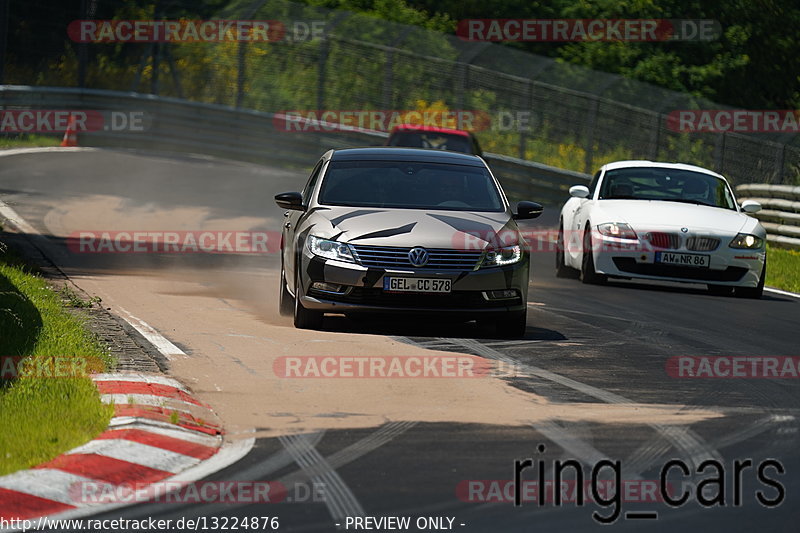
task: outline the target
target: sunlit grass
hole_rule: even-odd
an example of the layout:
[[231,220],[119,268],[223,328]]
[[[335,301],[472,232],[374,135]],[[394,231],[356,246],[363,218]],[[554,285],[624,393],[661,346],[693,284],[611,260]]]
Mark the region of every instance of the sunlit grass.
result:
[[768,249],[768,258],[766,286],[799,293],[800,293],[800,252],[770,246]]
[[[10,363],[24,356],[25,366],[17,379],[0,380],[0,475],[39,464],[88,441],[106,428],[113,412],[113,407],[101,403],[97,389],[88,376],[90,372],[103,371],[111,362],[110,357],[93,336],[83,327],[81,320],[66,311],[61,297],[43,279],[0,248],[0,362],[7,378],[14,369]],[[59,367],[50,365],[55,361],[67,364]]]

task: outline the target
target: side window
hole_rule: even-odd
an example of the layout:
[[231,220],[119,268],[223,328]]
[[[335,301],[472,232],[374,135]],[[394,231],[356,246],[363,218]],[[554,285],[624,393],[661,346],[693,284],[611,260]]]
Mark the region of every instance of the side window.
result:
[[305,187],[302,192],[302,196],[304,205],[308,204],[311,195],[321,174],[321,170],[323,167],[324,160],[320,160],[316,165],[313,170]]
[[592,198],[594,195],[594,193],[599,181],[601,173],[601,171],[597,171],[593,177],[591,182],[588,187],[590,192],[590,194],[589,198]]

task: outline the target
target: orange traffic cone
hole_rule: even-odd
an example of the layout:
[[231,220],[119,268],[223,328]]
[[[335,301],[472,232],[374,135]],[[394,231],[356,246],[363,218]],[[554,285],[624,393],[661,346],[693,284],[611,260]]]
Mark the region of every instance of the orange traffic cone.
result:
[[74,116],[70,116],[67,129],[65,132],[63,139],[60,146],[65,147],[78,147],[77,138],[77,130],[75,118]]

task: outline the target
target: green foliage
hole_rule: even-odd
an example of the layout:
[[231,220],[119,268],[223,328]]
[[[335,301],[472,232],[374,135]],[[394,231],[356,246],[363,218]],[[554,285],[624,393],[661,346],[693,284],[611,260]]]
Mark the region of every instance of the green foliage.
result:
[[[101,403],[96,386],[88,377],[88,373],[104,371],[111,363],[110,356],[84,327],[79,319],[64,310],[59,295],[51,289],[43,279],[33,274],[6,251],[0,253],[0,311],[0,355],[23,357],[25,365],[18,379],[0,381],[0,462],[0,475],[39,464],[89,440],[106,428],[113,411],[112,407]],[[60,361],[64,366],[51,366],[53,361]]]
[[797,293],[800,293],[800,251],[783,249],[775,246],[768,246],[768,260],[766,286],[772,287]]

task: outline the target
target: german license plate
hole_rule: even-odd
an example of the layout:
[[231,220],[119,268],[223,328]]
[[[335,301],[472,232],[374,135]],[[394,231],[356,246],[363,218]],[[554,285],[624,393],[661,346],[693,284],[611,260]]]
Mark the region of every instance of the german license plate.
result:
[[451,279],[429,278],[395,277],[384,277],[384,290],[390,292],[409,292],[432,293],[450,293],[452,283]]
[[684,266],[702,268],[710,268],[710,255],[693,254],[666,252],[656,252],[655,257],[655,262],[657,263]]

